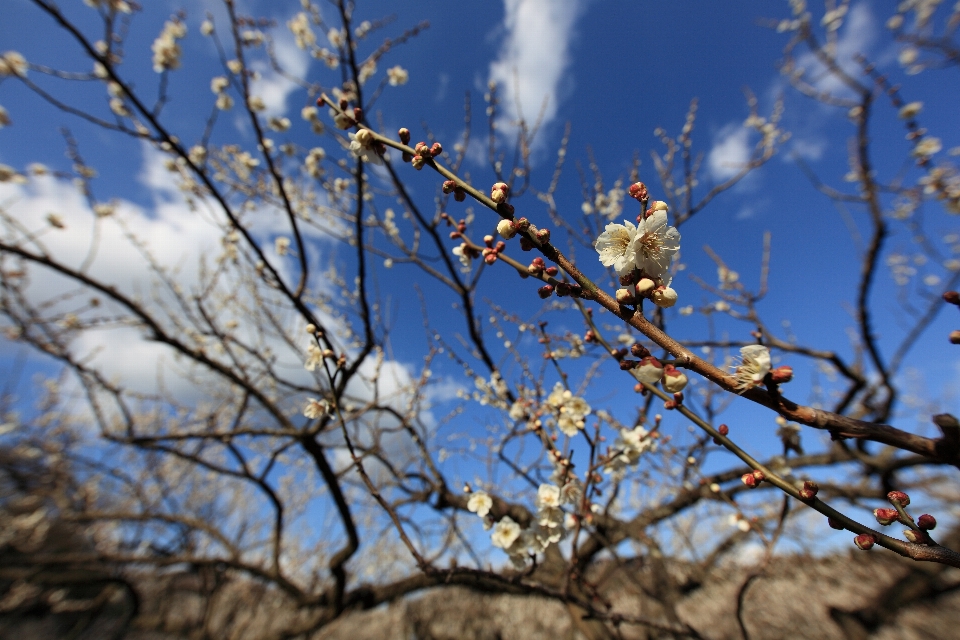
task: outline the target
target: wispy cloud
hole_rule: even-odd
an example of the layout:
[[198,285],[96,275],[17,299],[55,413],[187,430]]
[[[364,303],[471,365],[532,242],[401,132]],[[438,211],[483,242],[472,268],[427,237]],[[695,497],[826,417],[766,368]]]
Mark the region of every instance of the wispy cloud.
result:
[[739,123],[729,123],[720,130],[714,138],[714,142],[707,158],[707,168],[712,179],[718,182],[725,181],[740,172],[750,159],[753,147],[749,140],[750,131]]
[[[576,21],[584,8],[585,0],[504,0],[505,6],[504,26],[506,34],[498,59],[491,63],[489,79],[499,85],[504,107],[509,115],[505,116],[500,124],[507,128],[518,114],[532,122],[537,118],[546,100],[543,123],[547,124],[555,117],[561,96],[559,95],[570,61],[570,46]],[[518,107],[522,114],[514,113]]]
[[[250,66],[261,76],[252,83],[252,93],[261,96],[266,106],[265,114],[269,117],[284,115],[287,110],[287,99],[291,93],[300,88],[298,84],[274,70],[266,59],[258,59]],[[310,63],[310,57],[307,52],[298,48],[288,29],[275,29],[273,33],[273,45],[275,58],[280,67],[289,75],[300,78],[305,77]]]
[[[878,22],[867,3],[860,3],[851,8],[841,28],[836,46],[835,57],[841,69],[853,78],[862,78],[861,66],[854,59],[859,54],[868,55],[879,35]],[[806,80],[812,84],[817,90],[835,95],[851,95],[850,91],[836,75],[829,72],[812,52],[807,52],[797,58],[797,68],[804,70]]]

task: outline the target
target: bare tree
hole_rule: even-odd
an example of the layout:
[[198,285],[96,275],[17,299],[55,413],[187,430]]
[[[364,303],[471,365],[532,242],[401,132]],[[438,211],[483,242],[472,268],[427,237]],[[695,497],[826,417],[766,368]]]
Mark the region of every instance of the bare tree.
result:
[[[960,264],[944,253],[960,239],[937,232],[960,208],[960,176],[922,122],[921,107],[862,56],[852,63],[838,52],[837,33],[851,5],[830,3],[821,21],[795,0],[791,17],[770,25],[790,35],[781,68],[793,87],[817,102],[847,111],[853,126],[848,187],[838,187],[798,162],[824,196],[866,220],[849,355],[800,342],[765,318],[772,247],[767,237],[755,291],[746,286],[723,257],[707,248],[719,271],[717,285],[694,276],[712,303],[680,312],[740,322],[741,334],[686,335],[671,326],[682,229],[709,223],[709,203],[774,157],[786,140],[780,101],[764,116],[750,94],[746,124],[757,142],[748,161],[720,185],[700,187],[702,156],[694,152],[695,100],[678,136],[659,130],[663,148],[652,155],[659,185],[641,182],[639,160],[610,186],[592,155],[581,173],[582,203],[560,203],[557,188],[566,179],[569,130],[557,145],[555,169],[545,186],[530,179],[538,125],[521,119],[504,132],[504,108],[496,85],[485,96],[485,183],[469,175],[474,103],[467,95],[462,139],[453,142],[386,130],[373,115],[379,96],[408,77],[399,65],[378,73],[392,51],[427,28],[358,19],[352,1],[304,7],[286,26],[240,14],[233,0],[224,0],[224,20],[207,17],[198,28],[220,54],[205,121],[180,128],[168,114],[190,16],[175,14],[160,28],[151,48],[156,86],[133,81],[129,34],[140,9],[133,1],[95,0],[80,8],[33,0],[36,15],[83,54],[68,70],[7,51],[0,60],[0,83],[25,87],[72,126],[137,140],[151,160],[157,186],[177,209],[151,215],[97,187],[96,152],[63,128],[70,170],[0,167],[6,196],[0,206],[0,297],[9,349],[17,342],[58,365],[32,412],[9,392],[3,400],[1,612],[45,609],[90,626],[109,608],[126,623],[138,609],[138,579],[161,578],[174,568],[193,574],[205,605],[194,621],[208,635],[282,600],[289,613],[249,632],[292,638],[322,632],[343,617],[434,587],[533,598],[567,610],[571,626],[585,637],[713,637],[708,621],[690,618],[680,604],[715,572],[737,566],[745,549],[759,551],[725,608],[747,636],[743,614],[751,585],[784,569],[775,552],[783,539],[806,544],[834,529],[849,531],[860,550],[877,546],[914,560],[960,569],[960,554],[934,539],[935,515],[950,526],[960,455],[960,425],[951,414],[934,414],[935,438],[897,425],[903,370],[913,347],[944,308],[959,305]],[[934,2],[903,3],[889,23],[910,72],[956,65],[958,10],[941,17]],[[736,396],[757,404],[779,425],[782,452],[761,457],[735,420],[722,418]],[[289,118],[264,115],[263,74],[297,83],[313,138],[291,137]],[[892,109],[903,121],[910,145],[900,169],[887,179],[877,172],[873,118]],[[876,282],[886,263],[900,279],[904,332],[882,340],[876,333]],[[273,38],[282,28],[330,70],[323,87],[284,69]],[[897,592],[894,585],[855,611],[833,617],[853,635],[888,623]],[[940,276],[918,282],[889,243],[893,226],[906,228]],[[788,397],[794,366],[824,373],[819,397],[805,404]],[[629,418],[599,385],[600,375],[628,377],[636,393]],[[912,572],[916,601],[940,596],[958,584]],[[418,365],[403,365],[393,353],[399,340],[425,344]],[[402,270],[410,290],[394,296],[380,282],[388,269]],[[120,357],[158,367],[147,376],[115,375]],[[394,322],[398,307],[422,317],[423,338]],[[230,141],[223,114],[240,117],[253,138]],[[92,104],[71,90],[77,84],[107,89],[104,104]],[[201,254],[157,250],[188,236]],[[434,369],[460,371],[454,399]],[[829,446],[800,439],[810,428],[831,434]],[[719,471],[704,462],[718,453],[726,463]],[[905,527],[902,536],[882,532],[891,523]],[[452,303],[458,318],[434,311]]]

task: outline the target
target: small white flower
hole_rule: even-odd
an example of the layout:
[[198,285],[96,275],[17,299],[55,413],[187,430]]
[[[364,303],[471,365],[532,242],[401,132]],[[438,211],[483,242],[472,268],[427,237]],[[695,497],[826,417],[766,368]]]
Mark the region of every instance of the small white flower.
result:
[[485,491],[475,491],[468,500],[467,506],[468,510],[477,514],[480,518],[485,518],[488,514],[493,505],[493,500]]
[[330,410],[329,403],[325,400],[320,400],[313,398],[308,398],[303,413],[304,416],[310,419],[315,419],[327,414]]
[[632,246],[636,264],[648,277],[656,279],[666,279],[672,262],[679,249],[680,235],[676,228],[667,225],[667,216],[664,210],[658,209],[649,217],[639,223],[632,241]]
[[307,371],[314,371],[316,367],[322,364],[323,360],[323,352],[316,343],[310,343],[307,348],[308,354],[304,366]]
[[918,115],[922,109],[924,103],[916,101],[917,102],[912,102],[905,105],[900,109],[898,114],[901,119],[911,119]]
[[748,345],[740,349],[742,360],[741,365],[737,367],[736,372],[737,384],[736,388],[741,393],[761,383],[771,368],[771,360],[769,351],[764,345]]
[[622,276],[628,274],[635,268],[636,252],[634,242],[637,235],[637,229],[635,225],[625,220],[623,225],[612,223],[607,224],[605,230],[598,238],[595,244],[595,249],[599,254],[599,258],[602,264],[607,267],[613,266],[617,273]]
[[931,156],[939,152],[942,148],[942,143],[940,139],[935,137],[925,137],[918,142],[913,151],[913,155],[919,157],[924,157]]
[[8,51],[0,56],[0,77],[14,75],[21,77],[26,77],[28,66],[26,61],[23,55],[16,51]]
[[508,516],[504,516],[494,527],[491,537],[491,543],[498,548],[507,549],[511,547],[516,540],[521,536],[521,526]]
[[547,508],[559,507],[561,500],[561,489],[553,484],[544,483],[539,486],[536,502],[538,509]]
[[387,70],[388,81],[391,86],[399,86],[407,83],[409,76],[407,71],[398,65]]
[[367,129],[361,129],[355,133],[351,132],[349,135],[352,141],[349,146],[349,149],[353,155],[359,159],[372,164],[379,165],[384,161],[375,149],[376,142],[371,132]]
[[275,239],[275,250],[279,256],[284,256],[288,254],[290,245],[290,238],[280,236]]

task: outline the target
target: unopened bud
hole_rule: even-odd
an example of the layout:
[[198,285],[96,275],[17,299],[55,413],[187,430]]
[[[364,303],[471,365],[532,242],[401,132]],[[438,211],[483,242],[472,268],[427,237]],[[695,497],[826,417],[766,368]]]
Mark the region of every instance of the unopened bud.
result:
[[550,265],[552,266],[546,267],[545,272],[548,275],[552,276],[556,276],[557,275],[559,271],[558,267],[554,266]]
[[814,499],[819,491],[819,487],[817,483],[812,481],[805,481],[802,488],[799,491],[800,499],[808,501]]
[[401,143],[405,145],[410,143],[411,136],[410,131],[405,127],[399,129],[398,133]]
[[878,508],[873,511],[874,516],[880,525],[887,526],[899,520],[899,513],[896,509],[888,508]]
[[770,372],[771,378],[774,383],[783,384],[791,381],[793,377],[793,372],[792,367],[784,365],[784,366],[777,367]]
[[363,118],[363,111],[360,107],[356,107],[353,109],[354,119],[358,122],[360,122]]
[[435,142],[429,149],[430,155],[434,157],[441,155],[443,150],[442,146],[439,142]]
[[647,188],[642,182],[637,182],[628,187],[628,194],[633,198],[639,201],[643,201],[649,199]]
[[549,243],[550,239],[550,231],[547,229],[541,229],[537,231],[536,236],[540,243]]
[[502,219],[497,226],[497,232],[503,237],[507,239],[511,239],[518,233],[515,224],[510,220]]
[[765,474],[763,471],[759,470],[754,470],[753,475],[757,482],[761,482],[765,480]]
[[931,530],[935,529],[936,525],[936,519],[932,515],[928,514],[924,514],[919,517],[917,521],[917,525],[923,530]]
[[551,296],[555,288],[551,285],[546,285],[538,289],[538,294],[540,298],[545,299]]
[[876,544],[876,539],[874,535],[870,534],[861,534],[854,537],[854,542],[859,549],[864,550],[869,550]]
[[419,155],[415,155],[411,161],[412,166],[417,170],[421,170],[425,164],[425,160],[423,156]]
[[311,323],[306,326],[306,332],[311,335],[314,335],[317,331],[317,326]]
[[932,541],[929,536],[925,531],[919,531],[912,529],[908,529],[903,532],[904,537],[911,543],[927,545],[932,544]]
[[619,368],[622,370],[630,370],[636,367],[640,363],[637,361],[624,359],[619,362]]
[[502,182],[498,182],[493,185],[490,196],[493,201],[498,204],[506,202],[509,191],[508,185]]
[[630,305],[635,303],[636,301],[634,294],[628,289],[625,288],[621,288],[616,291],[616,299],[618,304],[625,305]]
[[909,496],[905,493],[900,491],[892,491],[887,494],[887,498],[893,505],[898,506],[905,507],[910,504],[910,500]]
[[723,436],[727,436],[729,432],[729,427],[725,424],[721,424],[718,428],[718,432]]
[[953,330],[949,335],[949,340],[951,344],[960,344],[960,330]]
[[945,302],[955,305],[960,306],[960,292],[954,291],[948,291],[943,293],[942,297]]
[[752,473],[746,473],[741,476],[741,482],[746,486],[751,489],[756,488],[759,484],[758,482]]
[[641,359],[640,363],[636,370],[636,378],[647,385],[653,385],[660,381],[663,376],[664,368],[662,364],[655,358],[650,355]]
[[645,296],[657,286],[654,281],[648,278],[643,278],[636,284],[636,290],[637,294],[641,296]]
[[673,306],[676,304],[678,297],[676,291],[669,287],[662,287],[654,290],[651,295],[652,302],[662,308],[668,308]]
[[454,197],[455,201],[459,202],[463,202],[466,198],[466,193],[464,189],[460,187],[456,187],[454,191]]
[[688,380],[685,374],[678,370],[672,365],[667,365],[664,369],[662,381],[662,385],[665,391],[669,393],[677,393],[683,390],[687,384]]
[[633,356],[640,358],[644,358],[650,355],[650,353],[648,349],[639,343],[636,343],[631,346],[630,351]]
[[447,194],[453,193],[457,185],[454,180],[445,180],[442,185],[442,193]]

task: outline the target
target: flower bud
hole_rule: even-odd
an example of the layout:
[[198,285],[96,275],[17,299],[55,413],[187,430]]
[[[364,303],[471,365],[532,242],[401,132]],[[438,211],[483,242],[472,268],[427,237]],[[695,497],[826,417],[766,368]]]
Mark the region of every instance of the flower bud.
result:
[[448,194],[452,193],[455,189],[457,185],[454,180],[445,180],[442,185],[442,191],[444,194]]
[[905,493],[900,491],[892,491],[887,494],[887,499],[895,506],[907,507],[910,503],[910,497]]
[[430,155],[434,157],[438,156],[442,154],[442,146],[439,142],[435,142],[429,149]]
[[641,182],[637,182],[628,187],[628,193],[630,197],[640,201],[648,200],[649,197],[647,187]]
[[917,524],[921,529],[926,531],[935,529],[937,523],[935,519],[932,515],[928,514],[923,514],[917,519]]
[[515,224],[510,220],[502,219],[497,226],[497,232],[503,237],[508,240],[512,238],[518,233]]
[[410,143],[411,136],[410,131],[405,127],[399,129],[398,133],[401,143],[405,145]]
[[311,323],[306,326],[306,332],[311,335],[313,335],[316,333],[317,329],[316,325],[315,325]]
[[415,155],[411,161],[412,166],[417,170],[421,170],[425,164],[425,160],[423,156],[419,155]]
[[899,513],[896,509],[886,508],[878,508],[873,511],[874,516],[880,525],[887,526],[899,520]]
[[778,384],[783,384],[791,381],[793,377],[793,372],[792,367],[784,365],[786,366],[781,366],[774,369],[770,372],[772,382]]
[[630,370],[636,367],[640,363],[637,361],[624,359],[619,362],[619,368],[622,370]]
[[836,530],[844,530],[845,526],[839,521],[831,517],[828,517],[828,525],[832,528]]
[[652,302],[662,308],[668,308],[674,306],[678,298],[676,291],[669,287],[656,288],[651,295]]
[[493,185],[490,196],[493,201],[498,204],[506,202],[509,191],[508,185],[502,182],[498,182]]
[[538,289],[538,294],[543,300],[551,296],[555,288],[551,285],[546,285]]
[[688,381],[686,376],[672,365],[667,365],[664,369],[662,381],[662,385],[665,391],[669,393],[678,393],[684,389]]
[[639,366],[635,370],[637,379],[648,385],[653,385],[660,381],[664,371],[663,365],[655,358],[650,355],[641,359]]
[[727,436],[729,433],[729,427],[725,424],[721,424],[718,428],[718,432],[723,436]]
[[637,283],[636,288],[637,294],[641,296],[645,296],[651,292],[656,286],[653,280],[647,278],[643,278]]
[[555,276],[557,275],[559,271],[558,267],[552,265],[550,266],[545,268],[545,273],[550,276]]
[[757,482],[761,482],[765,479],[765,475],[763,471],[759,470],[753,470],[753,475]]
[[948,291],[943,294],[942,298],[946,302],[955,305],[960,306],[960,292],[954,291]]
[[541,229],[537,231],[536,236],[539,242],[543,244],[549,243],[550,239],[550,231],[547,229]]
[[860,534],[855,537],[854,541],[857,547],[862,550],[869,550],[873,547],[876,542],[875,536],[871,534]]
[[741,476],[741,482],[747,487],[752,489],[757,487],[759,483],[758,482],[752,473],[746,473]]
[[373,139],[372,133],[367,129],[359,129],[355,135],[355,140],[362,145],[366,147],[370,145]]
[[616,299],[619,305],[633,305],[636,301],[635,295],[628,289],[624,288],[621,288],[616,291]]
[[925,531],[919,531],[912,529],[908,529],[903,532],[904,536],[910,543],[928,545],[933,543],[929,536]]
[[949,335],[949,342],[952,344],[960,344],[960,330],[953,330]]
[[815,498],[819,490],[818,484],[812,481],[805,481],[802,488],[799,491],[800,499],[809,501]]
[[644,358],[651,355],[650,354],[649,350],[639,343],[634,343],[630,348],[631,354],[639,358]]
[[463,202],[466,198],[466,193],[464,189],[458,186],[454,191],[454,199],[458,202]]

